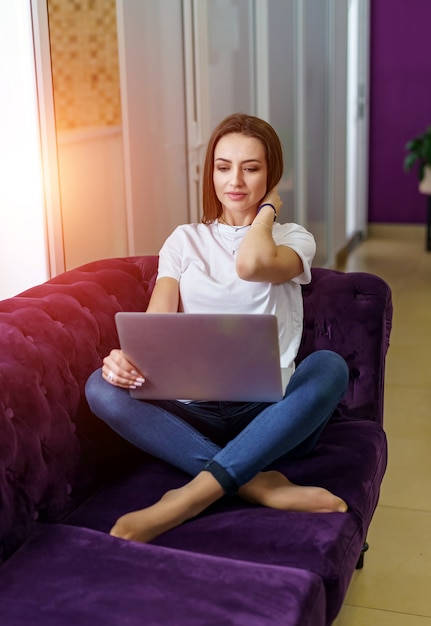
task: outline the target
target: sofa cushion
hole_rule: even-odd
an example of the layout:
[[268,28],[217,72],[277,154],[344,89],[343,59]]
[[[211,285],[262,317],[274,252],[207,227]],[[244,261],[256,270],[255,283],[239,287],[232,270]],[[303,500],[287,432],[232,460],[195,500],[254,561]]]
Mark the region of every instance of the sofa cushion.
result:
[[[366,532],[378,500],[380,485],[386,467],[387,453],[385,433],[377,423],[369,421],[339,420],[328,425],[313,453],[301,460],[281,460],[273,465],[298,484],[311,484],[323,486],[344,498],[349,504],[349,513],[312,514],[271,510],[246,503],[238,498],[224,498],[198,517],[156,539],[153,544],[199,553],[226,557],[250,562],[307,569],[322,578],[327,593],[328,605],[327,623],[331,623],[340,608],[366,536]],[[68,518],[68,524],[75,524],[108,532],[118,517],[128,511],[148,506],[160,498],[167,489],[180,486],[189,479],[186,475],[159,461],[145,464],[133,472],[97,491],[93,496]]]
[[116,626],[143,626],[169,625],[182,626],[265,626],[285,624],[292,626],[322,626],[325,622],[325,599],[323,587],[318,576],[300,569],[257,564],[212,556],[193,554],[174,549],[126,542],[95,531],[66,526],[50,525],[39,529],[0,570],[0,622],[9,626],[25,626],[37,624],[41,626]]

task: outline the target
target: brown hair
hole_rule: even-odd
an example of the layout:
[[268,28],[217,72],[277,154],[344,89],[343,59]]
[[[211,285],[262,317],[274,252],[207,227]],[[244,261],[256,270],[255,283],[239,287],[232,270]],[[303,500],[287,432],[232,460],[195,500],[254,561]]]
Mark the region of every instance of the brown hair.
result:
[[277,185],[281,178],[283,171],[283,157],[281,143],[275,131],[270,124],[260,118],[240,113],[236,113],[225,118],[214,130],[208,144],[205,161],[203,175],[203,212],[202,223],[209,224],[222,215],[222,205],[216,195],[213,182],[214,156],[216,145],[223,136],[233,133],[237,133],[256,138],[260,140],[264,147],[267,165],[267,191]]

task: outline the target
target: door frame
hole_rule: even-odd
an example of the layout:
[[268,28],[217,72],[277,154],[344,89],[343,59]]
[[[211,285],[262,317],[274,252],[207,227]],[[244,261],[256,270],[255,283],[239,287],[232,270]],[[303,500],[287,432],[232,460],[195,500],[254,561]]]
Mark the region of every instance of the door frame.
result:
[[44,194],[46,220],[49,272],[51,278],[65,271],[65,254],[63,236],[63,227],[57,146],[57,138],[55,116],[53,86],[47,0],[30,0],[32,20],[34,53],[37,82],[37,91],[41,150],[43,170]]

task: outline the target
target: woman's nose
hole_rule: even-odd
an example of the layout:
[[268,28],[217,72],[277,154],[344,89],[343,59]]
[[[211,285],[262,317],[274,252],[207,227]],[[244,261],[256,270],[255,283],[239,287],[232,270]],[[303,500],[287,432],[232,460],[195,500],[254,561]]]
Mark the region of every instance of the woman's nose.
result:
[[231,184],[235,186],[240,186],[243,182],[242,169],[238,167],[238,168],[233,167],[231,171],[232,173],[231,180]]

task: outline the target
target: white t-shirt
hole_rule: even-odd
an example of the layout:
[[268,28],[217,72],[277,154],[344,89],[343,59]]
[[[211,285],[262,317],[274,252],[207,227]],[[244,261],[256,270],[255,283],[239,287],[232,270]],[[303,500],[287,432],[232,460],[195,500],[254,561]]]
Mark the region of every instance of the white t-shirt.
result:
[[268,313],[277,315],[278,322],[281,368],[292,368],[301,340],[303,324],[303,307],[301,285],[309,283],[311,279],[310,269],[316,248],[313,236],[301,226],[294,224],[283,224],[275,223],[273,227],[273,237],[276,244],[289,246],[299,255],[303,263],[304,270],[302,274],[290,281],[280,284],[246,281],[239,278],[235,268],[236,257],[235,253],[247,231],[251,227],[233,227],[216,221],[208,225],[202,224],[187,224],[177,227],[165,242],[160,251],[157,281],[163,277],[171,277],[179,282],[181,305],[181,310],[187,313]]

